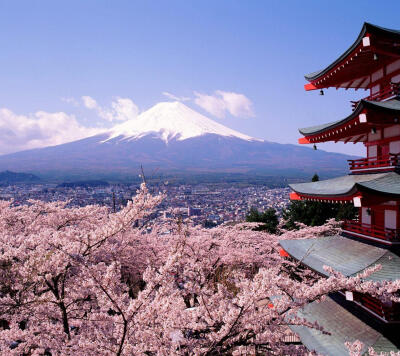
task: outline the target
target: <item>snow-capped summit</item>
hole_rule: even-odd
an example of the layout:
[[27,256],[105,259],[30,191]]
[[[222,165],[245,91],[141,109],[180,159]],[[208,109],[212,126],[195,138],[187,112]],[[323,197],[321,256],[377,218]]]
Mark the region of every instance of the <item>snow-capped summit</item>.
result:
[[116,126],[109,131],[109,137],[105,141],[118,137],[124,140],[135,140],[150,134],[155,134],[164,141],[167,142],[173,139],[180,141],[207,134],[215,134],[227,137],[234,137],[249,141],[261,141],[231,129],[214,121],[199,113],[180,102],[162,102],[157,104],[139,115],[136,119],[128,121]]

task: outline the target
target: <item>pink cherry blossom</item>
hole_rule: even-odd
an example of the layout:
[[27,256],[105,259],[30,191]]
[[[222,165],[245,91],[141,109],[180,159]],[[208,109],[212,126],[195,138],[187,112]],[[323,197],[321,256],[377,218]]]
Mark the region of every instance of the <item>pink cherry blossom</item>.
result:
[[[204,229],[180,218],[155,225],[149,216],[163,199],[163,195],[151,196],[144,184],[130,203],[119,212],[113,213],[104,207],[88,206],[81,208],[69,208],[63,202],[51,203],[30,200],[28,205],[14,206],[12,202],[0,202],[0,348],[2,355],[82,355],[214,355],[227,353],[254,354],[255,348],[288,354],[310,354],[303,346],[286,345],[283,340],[288,331],[288,322],[322,330],[321,326],[299,318],[295,313],[309,302],[323,299],[328,293],[342,290],[357,291],[381,298],[396,298],[400,286],[400,282],[373,282],[364,280],[380,266],[373,267],[358,276],[348,278],[327,267],[331,277],[322,278],[282,253],[277,240],[314,237],[338,233],[338,224],[331,221],[320,227],[303,227],[296,231],[279,230],[279,236],[253,230],[254,224],[241,224]],[[147,222],[143,228],[135,227],[138,220]]]

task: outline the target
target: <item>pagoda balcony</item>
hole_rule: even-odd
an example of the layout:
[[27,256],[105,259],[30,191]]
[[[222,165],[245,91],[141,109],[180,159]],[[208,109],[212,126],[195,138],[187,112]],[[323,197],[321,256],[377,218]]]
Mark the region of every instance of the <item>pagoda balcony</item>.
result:
[[342,227],[343,231],[349,233],[350,235],[354,235],[377,241],[380,241],[385,244],[391,244],[400,242],[400,229],[394,229],[384,228],[376,226],[369,224],[362,223],[358,221],[354,220],[345,220]]
[[358,304],[367,309],[367,310],[373,312],[377,316],[382,319],[386,322],[400,322],[400,303],[386,303],[388,304],[383,303],[378,299],[366,294],[363,294],[356,292],[354,294],[354,301]]
[[350,170],[354,173],[359,173],[365,171],[381,171],[385,172],[394,170],[400,166],[400,154],[390,154],[385,156],[375,157],[371,157],[353,160],[348,160]]

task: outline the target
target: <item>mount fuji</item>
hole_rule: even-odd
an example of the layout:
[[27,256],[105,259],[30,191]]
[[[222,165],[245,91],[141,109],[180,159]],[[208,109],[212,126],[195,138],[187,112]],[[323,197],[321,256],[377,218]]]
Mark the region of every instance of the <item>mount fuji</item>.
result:
[[150,134],[154,134],[166,143],[174,139],[180,141],[204,135],[211,134],[227,137],[233,137],[249,141],[255,140],[254,138],[240,133],[218,123],[204,116],[185,105],[180,102],[163,102],[157,104],[148,110],[139,115],[137,119],[128,121],[111,129],[109,139],[119,138],[131,140],[136,140]]
[[352,157],[341,154],[325,152],[295,145],[274,143],[254,138],[233,130],[202,115],[180,102],[162,102],[140,114],[136,119],[127,121],[97,135],[55,146],[28,150],[0,156],[0,170],[10,170],[20,172],[27,172],[42,176],[62,178],[68,176],[95,177],[127,176],[138,173],[141,165],[148,171],[155,170],[169,174],[216,173],[259,173],[271,175],[309,175],[316,172],[331,176],[344,173],[346,169],[346,159]]

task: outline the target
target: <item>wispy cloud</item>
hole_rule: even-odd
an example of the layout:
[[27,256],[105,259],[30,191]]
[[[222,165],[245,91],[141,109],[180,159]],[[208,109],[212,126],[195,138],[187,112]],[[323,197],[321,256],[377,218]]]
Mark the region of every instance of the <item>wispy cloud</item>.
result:
[[95,109],[99,108],[98,104],[97,104],[96,100],[89,96],[82,96],[82,100],[85,107],[89,109]]
[[195,97],[194,101],[198,106],[202,108],[209,113],[218,118],[222,118],[226,117],[227,112],[228,113],[235,117],[239,117],[246,118],[254,117],[253,104],[250,99],[249,99],[243,94],[231,92],[227,92],[218,90],[211,95],[206,94],[197,92],[194,92]]
[[91,128],[85,127],[78,123],[74,115],[69,115],[63,112],[56,112],[52,113],[41,111],[26,115],[19,115],[6,108],[0,108],[0,154],[4,154],[27,149],[37,148],[61,144],[97,134],[101,132],[101,129]]
[[128,98],[124,98],[116,97],[112,102],[110,108],[100,106],[95,99],[89,96],[82,96],[81,98],[83,103],[85,107],[91,110],[95,110],[101,118],[111,122],[116,121],[124,121],[134,119],[138,116],[139,112],[139,108],[132,100]]
[[62,97],[61,100],[62,101],[77,107],[78,105],[79,107],[79,103],[75,98],[71,97]]
[[191,100],[191,98],[189,97],[177,96],[171,93],[165,91],[161,94],[168,98],[172,100],[183,102]]

